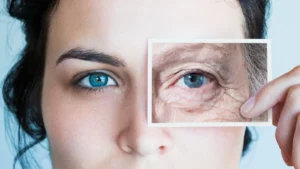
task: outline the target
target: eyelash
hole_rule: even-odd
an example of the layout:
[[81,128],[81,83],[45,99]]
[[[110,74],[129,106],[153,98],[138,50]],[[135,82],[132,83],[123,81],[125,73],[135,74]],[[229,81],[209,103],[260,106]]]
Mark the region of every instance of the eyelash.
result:
[[[72,81],[72,85],[76,88],[80,89],[81,90],[87,91],[87,93],[94,92],[102,92],[106,89],[110,87],[116,87],[120,85],[114,76],[112,72],[105,70],[98,70],[96,71],[92,71],[80,73],[74,76],[74,77]],[[106,75],[106,76],[112,80],[113,80],[116,85],[111,85],[100,87],[87,87],[80,84],[85,78],[87,78],[92,75],[97,74],[97,73]]]

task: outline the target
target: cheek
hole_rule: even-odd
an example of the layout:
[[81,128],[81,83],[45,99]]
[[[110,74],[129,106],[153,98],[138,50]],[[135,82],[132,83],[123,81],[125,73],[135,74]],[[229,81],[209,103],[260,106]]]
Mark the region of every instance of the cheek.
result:
[[[235,147],[239,147],[242,145],[243,137],[246,128],[242,127],[201,127],[199,128],[185,128],[179,129],[174,137],[175,138],[174,140],[181,138],[185,138],[186,139],[181,139],[182,143],[182,144],[193,145],[193,146],[187,148],[193,149],[196,148],[200,148],[204,150],[207,144],[207,148],[212,149],[219,149],[220,151],[224,150],[228,150],[233,148]],[[218,152],[219,151],[214,151],[214,153]],[[210,145],[215,145],[213,146],[208,146]],[[181,136],[185,135],[185,137]]]
[[175,143],[179,148],[179,152],[184,152],[184,157],[181,159],[188,159],[195,162],[196,161],[203,166],[211,166],[207,168],[231,168],[225,165],[232,165],[240,160],[243,145],[243,141],[245,129],[244,127],[233,127],[229,128],[223,127],[216,127],[214,128],[190,128],[176,129],[177,131],[172,134]]
[[115,147],[114,140],[119,127],[118,125],[121,118],[119,112],[121,112],[125,100],[121,98],[106,92],[97,92],[97,96],[87,98],[87,95],[95,95],[92,93],[88,94],[85,92],[81,92],[84,94],[74,94],[74,91],[70,90],[60,90],[59,87],[53,87],[57,89],[51,91],[43,91],[43,100],[42,109],[45,126],[49,140],[51,153],[51,156],[61,163],[68,160],[68,164],[85,164],[88,160],[90,164],[94,164],[90,161],[106,160],[112,158],[110,153]]

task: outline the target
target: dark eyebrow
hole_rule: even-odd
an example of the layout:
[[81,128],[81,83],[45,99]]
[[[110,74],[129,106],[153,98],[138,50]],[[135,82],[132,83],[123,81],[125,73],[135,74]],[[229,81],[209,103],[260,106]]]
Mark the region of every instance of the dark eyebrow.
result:
[[121,60],[113,56],[107,55],[107,54],[95,51],[96,50],[88,49],[88,50],[81,48],[77,47],[79,48],[74,48],[66,52],[60,56],[56,63],[56,65],[57,65],[67,59],[77,59],[94,62],[103,63],[118,67],[124,67],[125,65],[124,61]]

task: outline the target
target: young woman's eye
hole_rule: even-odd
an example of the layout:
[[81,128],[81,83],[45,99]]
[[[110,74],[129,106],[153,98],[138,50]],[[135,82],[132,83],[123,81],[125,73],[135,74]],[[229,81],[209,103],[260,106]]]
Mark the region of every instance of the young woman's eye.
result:
[[177,83],[177,85],[181,86],[182,87],[194,88],[198,88],[202,86],[203,85],[204,85],[209,82],[208,78],[203,75],[204,74],[198,73],[188,73],[190,74],[186,74],[182,77],[181,77]]
[[78,84],[83,87],[90,88],[101,88],[109,86],[117,86],[117,84],[115,80],[105,73],[101,72],[96,72],[88,75],[81,79]]

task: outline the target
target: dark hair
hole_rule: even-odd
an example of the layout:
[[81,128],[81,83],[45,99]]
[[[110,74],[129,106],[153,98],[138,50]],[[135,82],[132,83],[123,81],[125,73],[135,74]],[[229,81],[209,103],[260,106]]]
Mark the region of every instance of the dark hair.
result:
[[[58,4],[58,0],[7,0],[7,7],[9,15],[21,21],[23,25],[23,29],[26,39],[26,44],[21,54],[19,61],[12,67],[4,81],[3,91],[3,97],[8,110],[14,117],[18,124],[18,131],[17,154],[14,160],[14,168],[18,161],[23,169],[30,167],[30,166],[27,160],[22,158],[25,152],[37,144],[41,143],[47,136],[41,112],[41,94],[45,62],[45,49],[47,38],[47,32],[49,21],[51,16],[51,12],[55,9]],[[266,19],[269,6],[269,0],[239,0],[240,5],[245,19],[245,36],[249,38],[259,39],[264,38],[266,31]],[[252,139],[251,133],[247,127],[246,130],[244,140],[243,154],[246,152]],[[25,137],[28,136],[33,140],[29,143],[27,143]]]

